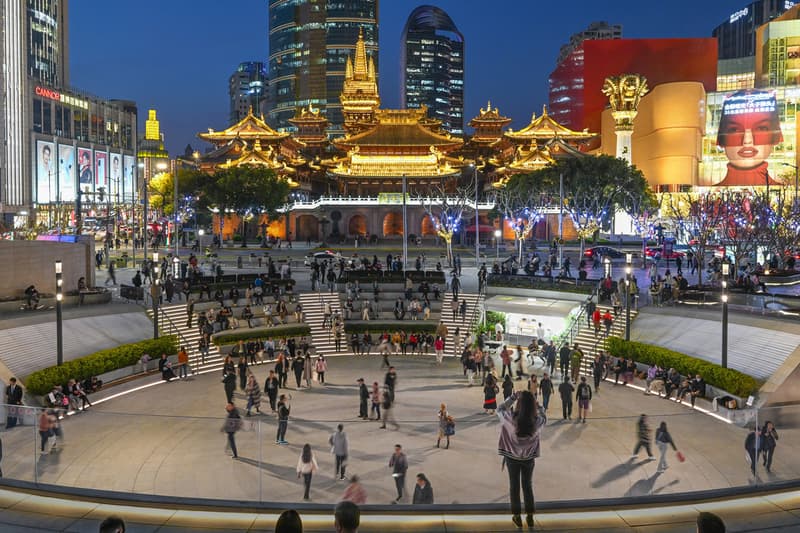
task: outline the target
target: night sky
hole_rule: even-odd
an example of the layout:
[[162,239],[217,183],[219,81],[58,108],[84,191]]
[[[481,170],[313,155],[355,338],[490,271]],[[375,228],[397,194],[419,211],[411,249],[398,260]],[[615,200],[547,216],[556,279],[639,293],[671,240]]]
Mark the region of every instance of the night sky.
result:
[[[70,41],[71,85],[102,97],[136,100],[139,110],[141,132],[147,109],[156,108],[171,156],[180,155],[188,142],[201,149],[206,146],[194,135],[209,128],[222,129],[228,125],[228,78],[241,61],[266,60],[268,53],[267,0],[138,0],[134,2],[91,0],[70,1]],[[558,51],[572,33],[582,30],[592,21],[602,20],[623,25],[623,38],[706,37],[733,12],[747,4],[749,0],[674,0],[658,2],[647,0],[544,1],[534,0],[443,0],[431,3],[447,11],[466,39],[465,118],[470,120],[488,100],[513,120],[515,129],[528,123],[532,111],[538,112],[547,101],[547,77],[555,65]],[[383,107],[399,107],[399,52],[401,32],[409,13],[423,2],[403,0],[380,0],[380,90]]]

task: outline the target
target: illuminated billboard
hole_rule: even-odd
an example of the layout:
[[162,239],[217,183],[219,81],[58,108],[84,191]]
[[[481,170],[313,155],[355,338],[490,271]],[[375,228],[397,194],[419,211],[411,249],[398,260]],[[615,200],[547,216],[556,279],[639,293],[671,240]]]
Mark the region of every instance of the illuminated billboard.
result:
[[96,189],[103,187],[107,193],[109,190],[108,184],[107,161],[107,152],[95,150],[95,179]]
[[70,202],[75,200],[76,191],[75,186],[76,177],[75,150],[72,145],[66,145],[58,144],[58,179],[59,183],[60,201]]
[[115,201],[122,198],[122,169],[123,167],[121,154],[117,153],[109,153],[109,179],[108,183],[109,187],[109,193]]
[[715,186],[748,187],[773,185],[778,186],[794,182],[794,169],[784,164],[796,165],[796,120],[800,87],[780,87],[766,90],[752,89],[729,92],[707,93],[706,128],[703,140],[703,154],[698,181],[698,186]]
[[123,160],[124,164],[123,173],[123,199],[127,202],[132,202],[134,198],[134,184],[135,156],[124,155]]
[[94,188],[94,173],[92,157],[92,152],[90,149],[82,148],[78,148],[79,178],[79,184],[82,191],[87,192],[93,192]]
[[54,154],[54,142],[38,140],[36,144],[36,168],[35,179],[36,201],[41,204],[54,202],[57,196],[57,191],[58,187]]

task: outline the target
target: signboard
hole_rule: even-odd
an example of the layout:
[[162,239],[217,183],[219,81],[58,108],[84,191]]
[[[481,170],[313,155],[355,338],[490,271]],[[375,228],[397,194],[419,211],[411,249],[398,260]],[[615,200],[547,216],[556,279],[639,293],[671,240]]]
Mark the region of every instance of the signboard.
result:
[[66,145],[58,144],[58,177],[60,197],[59,201],[70,202],[75,200],[76,191],[75,187],[76,183],[76,175],[75,148],[71,145]]
[[94,171],[92,157],[92,152],[90,149],[82,148],[78,148],[79,182],[80,189],[84,192],[94,192]]
[[[403,193],[378,193],[378,203],[382,205],[395,205],[403,203]],[[408,194],[406,194],[406,203],[409,199]]]
[[38,140],[36,144],[36,164],[35,181],[36,201],[40,204],[55,202],[57,197],[58,185],[56,172],[54,143],[48,141]]

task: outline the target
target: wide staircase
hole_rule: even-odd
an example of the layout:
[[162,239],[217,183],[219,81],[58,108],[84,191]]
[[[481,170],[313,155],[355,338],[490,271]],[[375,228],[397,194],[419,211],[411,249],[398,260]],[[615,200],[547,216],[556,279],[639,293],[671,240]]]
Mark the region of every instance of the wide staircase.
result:
[[474,326],[480,320],[481,314],[481,307],[484,299],[483,294],[459,293],[459,301],[466,300],[467,304],[466,313],[463,321],[458,313],[454,320],[451,308],[452,297],[452,293],[448,291],[443,296],[441,319],[447,327],[448,331],[448,337],[446,340],[446,355],[454,355],[460,358],[460,354],[454,354],[455,340],[455,332],[456,328],[460,328],[460,335],[462,339]]
[[[164,334],[174,334],[178,336],[178,344],[186,347],[189,356],[190,368],[194,371],[222,368],[224,358],[217,346],[211,343],[209,347],[209,352],[203,364],[198,347],[201,335],[197,326],[197,318],[193,317],[191,329],[186,327],[187,314],[185,304],[159,306],[159,330]],[[148,318],[153,319],[153,310],[149,307],[146,311]]]
[[[599,351],[604,349],[604,341],[606,337],[605,330],[605,326],[601,323],[600,331],[596,337],[595,333],[594,326],[588,324],[586,315],[582,314],[579,319],[579,325],[574,340],[584,352],[584,355],[581,366],[581,375],[592,376],[592,366],[594,358]],[[609,335],[624,338],[625,334],[625,326],[626,318],[624,306],[620,313],[614,320]],[[601,315],[608,310],[613,318],[613,309],[609,306],[598,305]],[[639,313],[631,307],[630,313],[631,323],[633,323],[634,319]]]
[[302,294],[297,298],[303,307],[304,318],[311,330],[312,344],[315,349],[316,353],[326,355],[341,353],[349,353],[349,337],[345,333],[342,337],[342,350],[337,352],[335,348],[335,341],[333,333],[329,326],[323,327],[325,303],[330,303],[333,313],[338,312],[342,315],[338,292],[331,293],[322,291],[317,293]]

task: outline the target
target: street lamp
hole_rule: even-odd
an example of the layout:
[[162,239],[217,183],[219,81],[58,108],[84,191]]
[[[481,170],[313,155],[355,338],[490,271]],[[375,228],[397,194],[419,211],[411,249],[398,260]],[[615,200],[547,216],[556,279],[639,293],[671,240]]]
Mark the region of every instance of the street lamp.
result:
[[56,325],[57,347],[57,365],[60,366],[63,364],[63,344],[62,321],[63,280],[62,277],[62,260],[56,260],[55,263],[56,287]]
[[722,271],[722,293],[721,297],[722,305],[722,341],[721,364],[722,368],[727,368],[728,323],[728,295],[726,291],[727,287],[727,281],[729,273],[729,263],[723,263],[721,267]]
[[154,340],[159,338],[158,318],[158,305],[161,291],[159,273],[160,269],[158,261],[159,257],[158,252],[153,252],[153,281],[150,288],[151,294],[153,313],[153,324],[154,326],[153,335]]
[[611,276],[612,272],[612,270],[611,259],[607,256],[606,256],[603,261],[604,265],[604,278]]
[[473,177],[475,192],[474,196],[475,206],[475,246],[476,268],[479,268],[479,222],[478,199],[478,185],[477,164],[473,162],[470,166],[473,172]]
[[[406,175],[402,174],[402,212],[403,222],[402,245],[403,258],[402,267],[403,273],[405,274],[408,260],[407,256],[408,252],[407,245],[408,238],[407,207],[407,182]],[[390,268],[388,264],[386,268]]]
[[626,311],[625,334],[625,340],[630,342],[630,304],[631,296],[630,292],[631,288],[632,262],[632,253],[626,253],[626,264],[625,271],[626,275],[625,279],[626,293]]
[[495,239],[496,243],[496,259],[500,260],[499,259],[499,247],[500,239],[502,235],[502,231],[500,229],[496,229],[494,232]]

